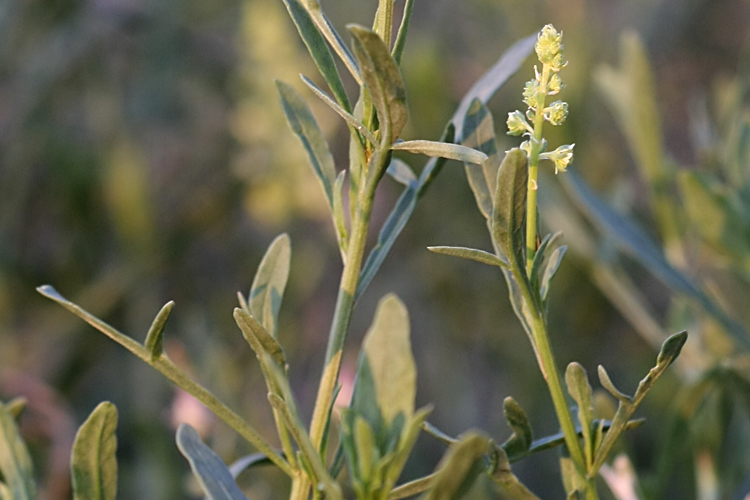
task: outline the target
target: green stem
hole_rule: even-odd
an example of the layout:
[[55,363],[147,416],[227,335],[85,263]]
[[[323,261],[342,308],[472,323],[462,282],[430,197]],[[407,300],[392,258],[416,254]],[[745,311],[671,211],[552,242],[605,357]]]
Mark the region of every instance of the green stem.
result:
[[537,202],[539,157],[542,141],[542,134],[544,122],[544,115],[543,111],[545,106],[547,81],[549,77],[549,67],[545,64],[542,71],[540,86],[540,96],[538,104],[535,110],[534,123],[534,131],[530,143],[529,165],[527,195],[526,228],[526,273],[530,276],[536,251],[537,235]]

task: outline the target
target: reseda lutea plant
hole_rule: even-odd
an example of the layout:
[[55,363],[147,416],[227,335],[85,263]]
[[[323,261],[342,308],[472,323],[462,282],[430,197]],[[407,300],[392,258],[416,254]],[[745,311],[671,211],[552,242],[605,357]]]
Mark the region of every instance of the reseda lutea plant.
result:
[[[578,426],[574,425],[549,341],[545,314],[549,285],[565,252],[558,235],[546,237],[537,245],[536,198],[538,161],[548,159],[563,171],[571,159],[572,145],[547,153],[543,123],[562,124],[568,107],[560,102],[545,105],[546,97],[563,89],[558,73],[564,65],[560,35],[550,25],[537,37],[524,38],[509,49],[466,95],[438,141],[400,139],[409,115],[400,66],[414,0],[406,0],[394,44],[394,1],[380,0],[372,29],[350,24],[351,49],[344,43],[315,0],[283,0],[328,89],[328,93],[303,76],[304,84],[346,122],[350,143],[349,165],[338,170],[326,141],[303,97],[289,83],[277,82],[281,103],[290,126],[302,143],[328,203],[342,259],[343,269],[317,396],[310,425],[303,424],[288,376],[289,364],[279,339],[278,316],[290,269],[291,247],[289,236],[281,235],[272,242],[259,266],[248,295],[241,294],[233,318],[256,356],[267,385],[280,450],[243,418],[172,362],[163,349],[163,332],[174,305],[171,301],[161,309],[141,344],[64,298],[52,286],[41,286],[38,291],[80,317],[136,355],[200,401],[259,451],[230,468],[201,441],[194,429],[185,423],[177,430],[176,441],[209,499],[245,499],[233,478],[243,469],[261,463],[272,463],[291,479],[290,499],[341,499],[352,494],[359,500],[394,500],[424,492],[429,500],[460,498],[479,474],[486,473],[514,499],[538,498],[511,473],[510,464],[535,452],[564,444],[570,456],[561,462],[565,487],[570,497],[597,498],[595,479],[615,440],[627,428],[638,424],[630,419],[648,389],[678,354],[686,336],[678,333],[665,343],[655,366],[631,397],[616,390],[602,367],[599,374],[602,385],[619,400],[619,408],[613,420],[596,419],[591,408],[591,390],[582,366],[572,363],[565,375],[568,392],[576,403]],[[468,431],[455,440],[427,423],[430,408],[415,409],[416,369],[410,346],[408,311],[394,294],[382,298],[361,349],[351,406],[341,412],[339,448],[329,450],[342,354],[354,305],[364,292],[423,195],[448,158],[463,162],[481,212],[486,217],[495,252],[441,246],[432,250],[469,258],[501,268],[510,289],[513,306],[528,334],[553,400],[562,434],[534,440],[526,414],[511,397],[504,402],[505,416],[514,434],[500,446],[482,432]],[[81,431],[72,455],[75,497],[113,499],[116,491],[115,431],[116,409],[106,402],[95,411]],[[493,123],[485,104],[535,47],[543,68],[523,91],[529,112],[511,114],[512,131],[530,136],[521,149],[510,150],[502,161],[496,146]],[[17,405],[0,407],[0,462],[0,497],[33,499],[33,474],[27,452],[13,421]],[[450,445],[434,474],[396,485],[422,429]],[[402,193],[379,232],[375,246],[365,252],[376,188],[385,174],[405,185]],[[394,150],[420,153],[433,157],[417,176],[405,162],[392,158]],[[360,90],[355,103],[351,102],[334,60],[336,54]],[[348,183],[348,207],[343,203]]]

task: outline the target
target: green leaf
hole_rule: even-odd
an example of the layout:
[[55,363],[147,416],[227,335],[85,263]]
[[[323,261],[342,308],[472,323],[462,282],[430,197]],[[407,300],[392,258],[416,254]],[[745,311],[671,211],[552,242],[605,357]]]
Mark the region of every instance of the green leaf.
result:
[[545,300],[549,290],[549,283],[556,272],[567,247],[560,246],[563,233],[559,232],[552,235],[548,234],[542,240],[534,256],[531,272],[529,278],[532,285],[539,293],[540,299]]
[[243,336],[261,361],[264,353],[270,355],[277,365],[283,369],[286,365],[285,355],[282,348],[276,339],[270,335],[254,317],[242,309],[236,308],[234,311],[234,317],[236,322],[243,334]]
[[583,491],[585,491],[586,487],[585,481],[578,472],[574,462],[570,457],[560,457],[560,466],[564,488],[566,493],[566,498],[569,500],[583,500]]
[[424,140],[413,140],[398,142],[392,145],[391,149],[395,151],[404,151],[434,157],[439,157],[481,165],[487,160],[487,155],[480,151],[464,146],[455,144]]
[[440,254],[453,256],[476,261],[487,265],[496,266],[507,269],[509,266],[508,262],[503,260],[497,256],[488,252],[481,250],[462,247],[438,246],[428,247],[428,250]]
[[19,432],[13,417],[7,410],[6,406],[0,403],[0,472],[5,483],[5,490],[10,494],[9,498],[13,500],[35,500],[37,493],[34,481],[32,461],[27,448]]
[[481,213],[489,220],[492,214],[497,176],[501,161],[498,151],[492,115],[479,99],[474,99],[466,114],[461,134],[463,138],[463,145],[480,151],[487,155],[488,160],[481,164],[465,163],[465,172]]
[[539,500],[539,498],[535,495],[524,485],[520,481],[513,473],[510,466],[510,461],[504,449],[495,445],[492,452],[490,475],[493,481],[503,488],[513,499],[520,500]]
[[277,338],[277,326],[278,314],[289,273],[291,253],[291,246],[288,234],[281,234],[269,246],[259,266],[252,284],[248,300],[249,312],[265,329],[272,337]]
[[13,399],[6,403],[5,406],[6,411],[15,419],[17,420],[26,408],[28,402],[25,397],[20,396]]
[[591,464],[594,452],[592,430],[593,421],[592,390],[587,375],[586,371],[583,366],[576,362],[572,362],[568,366],[565,373],[565,379],[568,390],[568,392],[578,406],[578,419],[584,439],[584,450],[587,466]]
[[390,426],[398,414],[402,414],[406,419],[411,418],[414,413],[416,390],[416,368],[411,348],[409,319],[407,309],[395,295],[388,295],[379,302],[373,323],[363,341],[363,355],[372,374],[377,404],[385,423]]
[[311,165],[323,188],[325,195],[330,207],[332,207],[333,201],[332,187],[335,183],[336,173],[334,161],[325,138],[309,108],[303,98],[292,86],[277,79],[276,84],[281,100],[282,107],[289,126],[302,143],[307,153]]
[[406,104],[406,93],[400,71],[388,48],[380,37],[376,33],[358,25],[349,25],[348,28],[353,37],[353,50],[360,67],[362,78],[370,94],[377,113],[385,146],[389,146],[396,141],[408,120],[408,110]]
[[459,437],[459,441],[450,446],[441,460],[437,468],[437,472],[431,489],[427,492],[426,500],[457,500],[465,494],[478,476],[485,470],[484,457],[488,449],[489,441],[487,437],[475,431],[470,431]]
[[653,384],[680,354],[682,348],[687,340],[688,336],[687,331],[682,331],[671,335],[663,344],[657,359],[656,365],[652,368],[644,379],[640,382],[635,394],[634,399],[635,405],[639,404],[641,400],[645,395]]
[[404,7],[402,19],[399,28],[397,36],[392,53],[393,57],[397,64],[401,65],[401,59],[405,46],[412,12],[413,8],[414,0],[406,0]]
[[542,302],[545,303],[549,292],[549,286],[552,279],[555,275],[567,250],[567,246],[562,245],[556,248],[550,253],[549,258],[546,262],[546,264],[543,269],[543,273],[539,285],[539,292]]
[[300,75],[302,80],[313,92],[317,96],[326,104],[340,116],[350,125],[355,129],[373,145],[377,145],[377,140],[370,130],[365,127],[362,123],[349,112],[333,100],[307,77],[303,75]]
[[117,487],[117,464],[116,455],[117,443],[116,432],[118,413],[115,405],[109,402],[101,402],[78,430],[73,447],[71,461],[71,468],[74,496],[74,500],[115,500]]
[[472,103],[476,98],[485,105],[503,84],[518,70],[524,61],[533,50],[537,39],[536,33],[514,43],[500,58],[470,89],[463,97],[451,120],[459,134],[456,142],[463,142],[463,122]]
[[504,399],[503,408],[506,420],[513,431],[512,436],[501,446],[509,457],[514,457],[514,461],[527,454],[531,446],[533,439],[533,435],[531,426],[525,413],[518,403],[512,397],[508,397]]
[[375,466],[379,458],[379,455],[375,437],[372,429],[365,419],[359,415],[355,415],[354,422],[353,435],[356,452],[358,468],[357,472],[360,480],[366,484],[371,481]]
[[409,165],[400,159],[392,158],[386,172],[389,175],[395,180],[401,184],[408,187],[412,185],[416,185],[418,183],[418,179]]
[[750,349],[750,337],[744,327],[731,318],[691,279],[674,268],[665,258],[660,247],[634,222],[616,212],[594,194],[584,181],[573,172],[569,170],[561,180],[569,189],[570,194],[589,219],[605,233],[626,253],[635,258],[666,285],[675,291],[683,294],[700,305],[708,313],[715,317],[739,344]]
[[417,410],[411,418],[407,419],[402,431],[394,454],[386,471],[383,481],[382,491],[391,491],[399,478],[415,444],[423,425],[431,412],[432,407],[425,407]]
[[497,179],[495,199],[492,217],[492,236],[499,249],[504,253],[509,262],[514,274],[526,280],[524,253],[525,247],[525,237],[524,232],[528,174],[528,170],[526,166],[526,156],[519,148],[514,148],[507,153],[500,167]]
[[189,424],[180,424],[176,434],[176,440],[179,450],[188,461],[195,476],[210,500],[247,500],[243,493],[238,487],[226,465],[221,458],[202,442],[197,432]]
[[162,307],[162,308],[154,319],[145,339],[144,345],[150,354],[150,357],[152,361],[162,355],[163,351],[163,331],[174,307],[174,302],[170,301]]
[[348,246],[348,231],[346,223],[346,219],[343,198],[344,183],[346,175],[346,171],[342,170],[337,177],[334,187],[333,210],[332,210],[335,228],[342,256],[344,260]]
[[296,26],[299,33],[317,67],[331,89],[339,104],[347,111],[351,111],[351,106],[342,81],[329,48],[324,38],[310,13],[298,0],[284,0],[287,9]]
[[599,379],[602,386],[611,394],[622,403],[631,404],[631,398],[627,395],[618,390],[614,385],[605,368],[600,364],[597,369]]

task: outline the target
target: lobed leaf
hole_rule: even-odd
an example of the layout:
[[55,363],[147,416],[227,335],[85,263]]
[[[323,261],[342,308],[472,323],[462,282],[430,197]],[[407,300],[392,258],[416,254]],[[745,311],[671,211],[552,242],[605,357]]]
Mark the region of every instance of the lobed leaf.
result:
[[117,487],[117,466],[116,453],[117,445],[116,432],[118,413],[115,405],[109,402],[101,402],[78,430],[73,447],[71,461],[71,468],[74,500],[115,500]]
[[284,233],[273,240],[260,263],[252,284],[248,300],[248,308],[250,313],[273,338],[277,336],[277,327],[278,315],[283,295],[288,279],[291,255],[291,246],[289,236]]
[[37,491],[34,480],[32,460],[12,415],[8,411],[4,404],[0,403],[0,471],[4,483],[3,494],[13,500],[36,500]]
[[176,440],[179,450],[188,461],[195,476],[210,500],[247,500],[235,482],[224,461],[203,443],[195,429],[187,424],[180,424],[176,434]]
[[350,25],[348,28],[353,37],[353,50],[360,67],[362,78],[370,94],[377,113],[383,135],[382,139],[388,146],[394,143],[401,133],[408,119],[408,110],[406,104],[406,93],[400,71],[388,48],[380,37],[372,31],[358,25]]
[[[351,106],[333,57],[325,39],[310,12],[297,0],[283,0],[294,23],[313,60],[339,103],[346,110],[351,112]],[[332,30],[329,24],[327,29]]]
[[306,151],[311,165],[323,188],[329,207],[333,205],[333,197],[332,188],[335,182],[336,172],[333,157],[330,152],[324,136],[304,99],[292,86],[277,79],[276,84],[285,116],[290,127],[302,143]]
[[440,142],[424,140],[413,140],[398,142],[392,145],[391,149],[395,151],[404,151],[434,157],[438,157],[471,163],[481,165],[487,160],[487,155],[482,152],[462,145]]

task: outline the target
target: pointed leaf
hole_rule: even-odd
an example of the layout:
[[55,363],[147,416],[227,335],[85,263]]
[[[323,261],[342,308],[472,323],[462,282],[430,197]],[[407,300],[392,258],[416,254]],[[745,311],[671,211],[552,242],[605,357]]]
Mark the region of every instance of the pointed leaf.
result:
[[491,216],[494,199],[497,174],[501,161],[497,146],[492,113],[476,98],[467,111],[462,131],[463,145],[480,151],[486,154],[489,159],[481,165],[466,163],[465,169],[470,186],[474,194],[481,213],[489,220]]
[[240,308],[234,309],[234,317],[236,322],[243,334],[243,336],[256,354],[261,359],[264,353],[270,355],[279,367],[284,368],[286,364],[285,356],[282,348],[278,341],[269,334],[255,318]]
[[472,102],[476,99],[486,104],[503,84],[515,73],[534,48],[537,38],[536,33],[514,43],[500,58],[471,88],[462,99],[451,121],[459,132],[457,142],[464,142],[461,133],[463,129],[463,121]]
[[545,303],[549,292],[549,286],[552,279],[555,275],[567,250],[567,246],[563,245],[554,249],[549,256],[549,260],[544,267],[543,273],[539,285],[539,289],[540,297]]
[[9,493],[12,500],[36,500],[37,490],[34,482],[33,469],[31,458],[12,415],[7,411],[6,406],[0,403],[0,473],[5,484],[5,490]]
[[391,149],[397,151],[407,151],[412,153],[421,154],[432,157],[439,157],[481,165],[487,159],[487,155],[474,149],[461,145],[424,140],[410,140],[396,143],[392,145]]
[[489,441],[487,437],[474,431],[470,431],[460,437],[459,441],[450,446],[438,465],[437,472],[432,488],[427,492],[426,500],[457,500],[462,497],[471,486],[475,480],[485,469],[484,457],[488,449]]
[[514,148],[507,153],[498,173],[492,219],[492,235],[498,247],[506,256],[514,273],[526,279],[524,254],[525,240],[524,232],[528,174],[528,170],[526,166],[526,156],[519,148]]
[[496,266],[507,269],[509,266],[508,262],[503,260],[495,255],[482,250],[461,247],[437,246],[435,247],[428,247],[428,250],[440,254],[453,256],[476,261],[487,265]]
[[5,404],[5,409],[13,418],[17,420],[26,408],[28,402],[26,398],[21,396],[22,397],[17,397]]
[[283,0],[290,15],[295,24],[300,35],[317,67],[331,89],[338,102],[347,112],[352,109],[342,81],[329,48],[314,19],[298,0]]
[[171,301],[164,305],[155,318],[147,334],[144,344],[150,355],[152,361],[162,355],[163,349],[163,332],[174,306],[174,302]]
[[303,98],[292,86],[277,79],[276,84],[280,97],[283,110],[289,126],[302,143],[307,153],[311,165],[323,188],[328,204],[332,207],[332,187],[335,181],[336,173],[333,158],[329,150],[327,142],[313,115]]
[[389,426],[400,412],[406,418],[413,416],[416,392],[416,368],[411,348],[409,319],[406,307],[395,295],[389,295],[380,300],[373,323],[363,342],[363,352],[371,371],[376,393],[376,400],[385,423]]
[[503,409],[506,420],[513,431],[513,435],[501,446],[509,457],[521,457],[527,454],[533,440],[533,435],[531,426],[525,413],[518,403],[512,397],[508,397],[504,400]]
[[611,394],[617,399],[621,402],[629,404],[631,403],[631,398],[617,389],[612,382],[610,377],[605,368],[601,365],[599,365],[597,371],[598,369],[598,375],[601,385]]
[[188,461],[195,476],[210,500],[247,500],[235,482],[224,461],[202,442],[197,432],[189,424],[181,424],[176,433],[176,440],[179,450]]
[[353,46],[354,54],[359,64],[362,77],[369,92],[378,115],[379,122],[384,135],[383,140],[387,146],[394,143],[401,133],[408,119],[408,110],[406,104],[406,92],[399,68],[382,39],[375,33],[363,27],[351,24],[348,28],[353,37]]
[[288,234],[282,234],[271,243],[258,268],[253,282],[248,300],[249,312],[265,329],[274,339],[277,335],[277,324],[278,314],[289,273],[291,253],[291,246]]
[[72,480],[75,500],[115,500],[117,487],[117,472],[116,450],[117,446],[116,431],[118,416],[116,406],[108,402],[103,402],[98,405],[78,430],[73,447],[71,463]]
[[404,50],[414,2],[414,0],[406,0],[404,7],[402,19],[399,28],[396,40],[392,51],[393,57],[397,64],[401,65],[401,58]]

